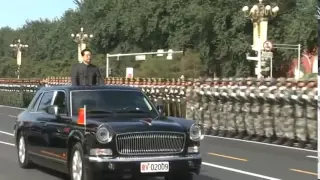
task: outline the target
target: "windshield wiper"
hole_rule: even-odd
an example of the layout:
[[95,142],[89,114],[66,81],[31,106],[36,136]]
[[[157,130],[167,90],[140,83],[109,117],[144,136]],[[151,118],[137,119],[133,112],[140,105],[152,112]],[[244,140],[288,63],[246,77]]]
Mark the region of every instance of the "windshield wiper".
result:
[[99,110],[88,110],[87,113],[96,114],[110,114],[115,113],[113,111]]
[[134,108],[126,108],[128,107],[125,108],[115,109],[114,112],[119,113],[145,113],[149,114],[149,112],[141,110]]

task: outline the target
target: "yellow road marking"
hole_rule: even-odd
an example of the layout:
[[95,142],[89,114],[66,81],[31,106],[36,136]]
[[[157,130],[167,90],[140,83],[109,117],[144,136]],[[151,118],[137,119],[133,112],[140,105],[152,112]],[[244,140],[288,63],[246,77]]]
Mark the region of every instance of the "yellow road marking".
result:
[[239,158],[225,155],[213,153],[207,153],[210,155],[222,157],[230,159],[242,161],[246,162],[249,160],[245,159]]
[[317,176],[317,173],[315,173],[307,171],[296,169],[291,169],[289,170],[293,171],[306,174]]

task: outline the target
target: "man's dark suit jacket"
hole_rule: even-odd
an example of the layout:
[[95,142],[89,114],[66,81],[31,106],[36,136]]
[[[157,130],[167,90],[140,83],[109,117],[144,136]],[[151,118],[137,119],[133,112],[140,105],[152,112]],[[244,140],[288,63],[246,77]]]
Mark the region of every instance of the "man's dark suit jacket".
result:
[[104,80],[102,76],[101,75],[99,68],[94,65],[91,64],[87,65],[83,63],[81,63],[73,65],[72,70],[71,80],[73,86],[82,85],[102,85],[104,84]]

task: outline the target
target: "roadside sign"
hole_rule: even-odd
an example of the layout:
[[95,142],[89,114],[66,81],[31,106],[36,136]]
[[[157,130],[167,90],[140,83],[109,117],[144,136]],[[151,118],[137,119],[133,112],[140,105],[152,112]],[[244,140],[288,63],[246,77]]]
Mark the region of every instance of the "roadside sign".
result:
[[126,70],[126,78],[133,78],[133,68],[131,67],[127,67]]
[[263,46],[264,50],[269,51],[273,49],[273,45],[271,41],[265,41],[263,44]]
[[265,52],[262,52],[261,56],[264,58],[273,58],[273,53],[272,52],[268,52],[264,51]]

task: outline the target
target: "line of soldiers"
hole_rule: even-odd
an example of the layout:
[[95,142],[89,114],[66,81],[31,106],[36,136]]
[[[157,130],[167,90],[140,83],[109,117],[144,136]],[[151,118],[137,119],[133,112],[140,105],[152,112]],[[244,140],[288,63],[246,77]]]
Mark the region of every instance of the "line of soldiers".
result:
[[[317,104],[318,100],[317,91],[317,79],[311,79],[303,81],[297,81],[283,78],[258,80],[254,78],[221,79],[215,78],[209,78],[189,79],[186,81],[179,79],[147,78],[116,78],[113,77],[105,79],[105,84],[127,85],[141,88],[152,101],[157,104],[164,104],[166,111],[166,115],[170,116],[181,117],[196,121],[203,124],[206,134],[218,136],[243,139],[289,146],[297,145],[302,148],[307,148],[316,149],[317,143]],[[47,81],[47,85],[57,85],[61,82],[56,82]],[[67,80],[62,84],[68,84]]]
[[220,80],[208,78],[204,80],[198,79],[188,80],[186,97],[190,97],[190,101],[187,101],[187,119],[194,119],[204,125],[206,133],[218,136],[250,140],[281,145],[292,146],[297,142],[297,147],[316,149],[317,145],[317,106],[318,100],[316,79],[311,79],[307,81],[299,81],[297,82],[293,79],[286,79],[282,78],[276,79],[256,80],[251,78],[225,79]]

